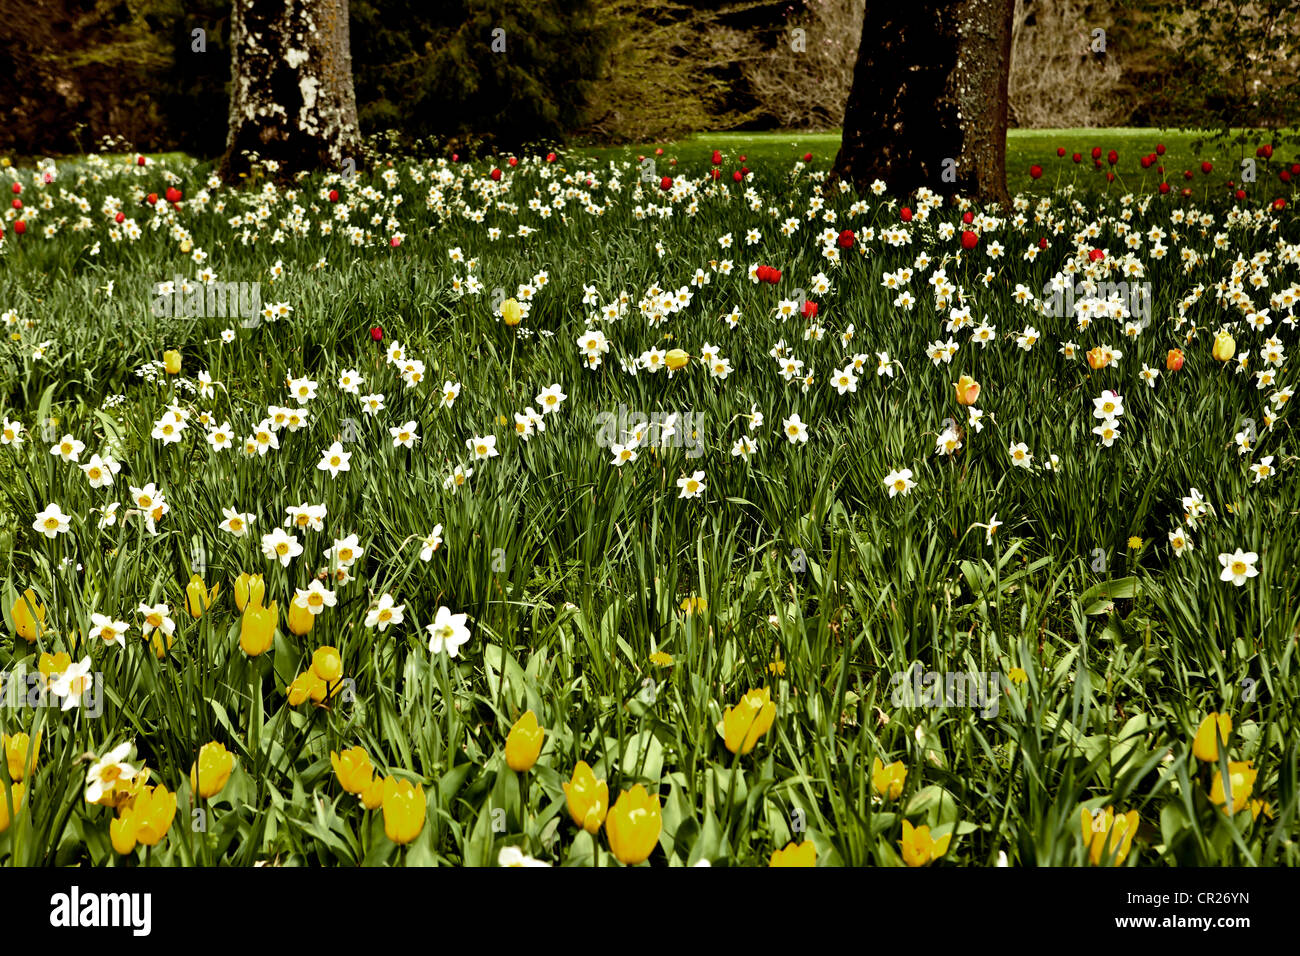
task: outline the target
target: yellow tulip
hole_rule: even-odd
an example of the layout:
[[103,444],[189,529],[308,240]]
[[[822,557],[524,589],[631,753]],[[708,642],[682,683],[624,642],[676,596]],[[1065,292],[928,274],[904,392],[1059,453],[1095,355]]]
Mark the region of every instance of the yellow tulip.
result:
[[47,686],[56,676],[63,673],[71,664],[71,657],[66,651],[53,654],[42,652],[38,665],[38,671],[41,676],[43,684]]
[[110,839],[115,852],[121,855],[130,854],[135,849],[137,841],[136,834],[136,827],[132,809],[124,809],[121,814],[110,822]]
[[380,808],[382,804],[384,788],[384,778],[375,777],[361,795],[362,803],[366,810],[374,810]]
[[168,791],[164,785],[160,784],[155,787],[144,787],[136,797],[130,813],[135,825],[135,837],[138,842],[147,846],[156,846],[166,835],[172,823],[177,807],[175,794]]
[[342,663],[340,654],[336,648],[327,645],[319,648],[313,653],[311,669],[320,680],[330,683],[338,681],[342,674]]
[[578,761],[570,781],[562,784],[568,808],[574,823],[593,835],[597,833],[607,814],[609,798],[607,782],[596,778],[592,768],[584,761]]
[[255,606],[259,606],[263,603],[265,592],[265,586],[262,575],[251,575],[242,572],[236,580],[233,588],[236,606],[242,612],[246,609],[246,605],[250,602]]
[[1136,809],[1117,817],[1112,807],[1107,807],[1104,812],[1090,813],[1086,808],[1081,810],[1081,823],[1083,839],[1093,865],[1103,865],[1120,866],[1127,857],[1139,824],[1139,818]]
[[1215,336],[1212,351],[1213,358],[1220,362],[1227,362],[1235,355],[1235,342],[1232,336],[1225,330],[1220,330]]
[[165,369],[168,374],[173,375],[179,374],[182,366],[182,360],[180,352],[176,350],[165,350],[163,356]]
[[1199,760],[1213,763],[1218,761],[1219,755],[1216,732],[1226,744],[1233,727],[1230,715],[1211,712],[1203,720],[1199,726],[1193,741],[1193,754]]
[[[1245,807],[1251,796],[1258,771],[1254,769],[1252,761],[1230,761],[1228,765],[1229,782],[1231,790],[1232,806],[1231,812],[1236,813]],[[1210,796],[1211,802],[1223,809],[1226,805],[1223,776],[1220,771],[1214,768]]]
[[751,689],[736,706],[726,710],[723,720],[723,732],[725,745],[731,753],[748,754],[753,750],[759,740],[770,728],[774,720],[776,708],[770,697],[769,689],[765,687],[760,690]]
[[204,583],[198,574],[193,574],[185,589],[187,608],[192,618],[197,619],[209,608],[220,590],[220,582],[215,583],[210,591],[206,590]]
[[919,867],[924,866],[945,854],[951,841],[951,833],[936,839],[932,837],[929,826],[914,827],[905,818],[902,825],[903,831],[900,846],[904,861],[908,867]]
[[678,370],[687,365],[690,359],[690,354],[679,348],[675,348],[666,352],[665,359],[665,363],[670,370]]
[[295,676],[294,680],[286,688],[289,706],[296,707],[305,702],[311,695],[312,683],[317,680],[313,672],[309,670]]
[[544,729],[539,726],[535,713],[530,709],[520,716],[509,731],[505,745],[505,756],[508,767],[518,772],[526,772],[535,764],[541,749],[545,734]]
[[7,762],[10,779],[14,782],[20,782],[33,772],[38,756],[42,736],[37,732],[34,743],[24,731],[13,735],[0,735]]
[[630,790],[624,791],[608,814],[605,825],[611,851],[618,860],[627,865],[639,864],[648,858],[658,843],[662,827],[662,814],[658,797],[650,795],[642,785],[638,784]]
[[45,629],[46,607],[38,602],[34,590],[29,587],[16,601],[12,609],[13,622],[19,636],[31,643],[36,642]]
[[220,792],[226,784],[233,770],[234,756],[220,742],[209,742],[201,747],[197,762],[191,767],[190,778],[192,790],[204,798],[210,798]]
[[902,793],[907,774],[907,770],[902,761],[896,761],[887,766],[883,765],[882,761],[877,757],[872,760],[872,781],[873,787],[878,795],[890,799],[898,799]]
[[278,606],[273,601],[268,608],[250,604],[244,611],[241,623],[240,646],[249,657],[257,657],[264,653],[271,647],[278,622]]
[[175,642],[175,638],[174,634],[165,634],[160,628],[154,630],[151,635],[151,642],[156,658],[160,660],[164,658],[167,652]]
[[425,823],[426,809],[426,799],[422,788],[415,786],[408,781],[388,777],[383,781],[382,803],[385,832],[389,839],[398,844],[409,844],[419,835]]
[[978,399],[981,388],[980,384],[970,376],[962,375],[954,385],[956,392],[957,401],[961,406],[973,406]]
[[[8,803],[2,786],[0,788],[0,833],[4,833],[9,828],[11,821]],[[14,813],[15,815],[21,810],[25,792],[25,785],[21,783],[12,783],[11,792]]]
[[370,787],[373,780],[374,770],[371,760],[365,750],[357,745],[340,753],[331,751],[330,759],[337,778],[346,792],[360,796]]
[[287,623],[290,632],[298,636],[307,635],[312,629],[316,618],[307,607],[299,605],[295,598],[288,606]]
[[797,844],[792,841],[784,848],[773,852],[770,859],[769,867],[816,867],[817,861],[817,854],[814,845],[806,839],[803,843]]
[[520,322],[522,318],[522,309],[517,300],[513,298],[508,298],[501,305],[501,313],[504,324],[511,327],[517,326]]

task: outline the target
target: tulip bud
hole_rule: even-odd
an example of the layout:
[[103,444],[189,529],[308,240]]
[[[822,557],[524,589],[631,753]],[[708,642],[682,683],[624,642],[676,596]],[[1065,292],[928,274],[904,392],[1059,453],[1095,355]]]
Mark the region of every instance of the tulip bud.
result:
[[783,849],[774,851],[770,858],[769,867],[815,867],[817,859],[816,848],[811,841],[806,840],[798,845],[792,841]]
[[597,833],[608,812],[608,787],[605,780],[597,780],[590,766],[584,761],[578,761],[570,781],[562,784],[571,817],[575,823],[591,834]]
[[374,769],[371,761],[365,750],[357,745],[340,753],[330,752],[331,764],[342,787],[348,793],[362,796],[371,785],[373,780]]
[[522,309],[517,300],[513,298],[508,298],[501,305],[501,313],[504,324],[510,327],[516,326],[521,322],[522,316]]
[[957,402],[964,406],[972,406],[978,400],[981,388],[978,382],[966,375],[961,375],[955,386]]
[[308,634],[314,626],[315,618],[308,607],[299,605],[297,597],[289,603],[287,615],[287,625],[291,633],[298,636],[302,636]]
[[166,350],[163,355],[165,369],[168,374],[175,375],[181,371],[182,361],[180,352],[176,350]]
[[[10,790],[15,815],[21,811],[25,792],[25,785],[21,783],[13,783]],[[11,823],[9,812],[8,801],[4,797],[3,791],[0,789],[0,834],[7,831]]]
[[1213,358],[1221,362],[1228,362],[1235,353],[1235,342],[1232,336],[1225,330],[1221,330],[1215,335],[1212,351]]
[[15,602],[12,609],[12,617],[18,635],[30,643],[35,643],[45,629],[44,624],[46,613],[46,607],[38,602],[34,590],[28,587]]
[[115,852],[121,855],[127,855],[133,852],[137,843],[134,816],[131,809],[124,809],[121,814],[110,822],[110,834],[111,844]]
[[236,580],[233,588],[236,606],[242,613],[250,602],[255,606],[261,606],[265,595],[265,585],[262,575],[250,575],[244,572]]
[[187,608],[192,618],[197,619],[209,608],[219,592],[220,582],[215,583],[210,592],[205,589],[204,583],[198,574],[193,574],[186,588],[186,600]]
[[33,741],[27,733],[20,732],[11,736],[7,734],[0,736],[0,743],[2,743],[11,782],[20,782],[33,772],[41,743],[41,736],[38,732]]
[[233,770],[234,756],[220,742],[210,742],[201,747],[197,760],[192,766],[190,773],[191,790],[206,799],[216,795],[224,788]]
[[1199,726],[1193,741],[1193,753],[1196,758],[1204,762],[1217,763],[1219,756],[1219,751],[1216,734],[1226,743],[1232,731],[1233,725],[1230,715],[1211,712],[1203,720]]
[[508,733],[505,745],[505,756],[508,767],[518,772],[526,772],[535,764],[543,743],[545,732],[538,724],[536,716],[532,710],[528,710],[518,718]]
[[720,727],[726,748],[732,753],[748,754],[753,750],[759,740],[770,728],[774,720],[776,708],[775,703],[771,701],[769,689],[765,687],[760,690],[751,689],[736,706],[727,709]]
[[382,803],[385,833],[389,839],[398,844],[410,844],[423,829],[426,813],[426,799],[422,788],[415,786],[408,781],[400,781],[390,777],[383,780]]
[[667,352],[665,359],[665,364],[672,370],[678,370],[684,367],[689,362],[690,358],[689,354],[680,348],[676,348]]
[[340,679],[342,672],[342,664],[341,657],[337,649],[331,646],[321,646],[313,654],[311,669],[323,682],[332,683]]
[[174,793],[169,793],[164,785],[160,784],[156,787],[144,787],[136,797],[131,813],[135,826],[135,836],[138,842],[147,846],[156,846],[166,835],[172,823],[176,810],[176,798]]
[[611,851],[618,860],[626,865],[634,865],[646,861],[658,843],[662,828],[662,812],[658,797],[650,795],[640,783],[630,790],[624,791],[608,814],[605,826]]
[[384,778],[375,777],[361,795],[362,804],[366,810],[374,810],[380,808],[382,804],[384,787]]
[[250,604],[244,611],[241,623],[240,640],[241,649],[250,657],[258,657],[271,647],[278,622],[278,607],[274,601],[266,608]]

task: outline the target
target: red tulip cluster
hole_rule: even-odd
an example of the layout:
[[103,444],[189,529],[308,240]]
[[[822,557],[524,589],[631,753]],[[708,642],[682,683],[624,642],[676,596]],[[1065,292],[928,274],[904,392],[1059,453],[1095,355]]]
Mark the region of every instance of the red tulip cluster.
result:
[[780,281],[782,275],[781,271],[770,266],[764,265],[759,265],[756,270],[756,275],[760,282],[766,282],[775,285]]

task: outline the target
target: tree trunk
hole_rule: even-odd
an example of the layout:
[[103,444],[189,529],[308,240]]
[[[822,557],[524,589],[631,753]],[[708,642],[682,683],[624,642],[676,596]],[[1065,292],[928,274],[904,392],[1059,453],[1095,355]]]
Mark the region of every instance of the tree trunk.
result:
[[852,86],[846,107],[842,142],[832,175],[851,181],[861,190],[879,178],[896,194],[905,195],[923,186],[943,195],[959,193],[984,201],[1009,202],[1005,173],[1008,80],[1014,0],[876,0],[868,3]]
[[323,167],[344,173],[359,164],[360,141],[352,74],[347,0],[234,0],[231,26],[232,80],[227,145],[220,172],[226,182],[234,182],[250,168],[247,151],[278,163],[277,176],[283,179],[299,171]]

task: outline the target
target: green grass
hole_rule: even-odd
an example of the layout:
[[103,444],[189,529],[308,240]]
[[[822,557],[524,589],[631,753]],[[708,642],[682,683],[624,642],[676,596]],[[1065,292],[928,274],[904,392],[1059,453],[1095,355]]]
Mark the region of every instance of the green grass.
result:
[[[1150,188],[1159,181],[1155,167],[1144,171],[1138,162],[1160,144],[1165,145],[1164,164],[1170,183],[1182,189],[1184,170],[1195,171],[1194,185],[1200,196],[1207,178],[1200,173],[1200,163],[1209,160],[1219,172],[1207,179],[1218,189],[1228,179],[1241,180],[1241,159],[1254,156],[1254,147],[1244,153],[1242,147],[1210,144],[1206,132],[1136,128],[1046,129],[1007,131],[1007,172],[1010,191],[1045,192],[1067,182],[1105,192],[1104,172],[1113,169],[1108,163],[1101,172],[1092,167],[1091,150],[1095,147],[1118,152],[1121,158],[1114,168],[1120,181],[1110,192]],[[840,131],[818,133],[793,131],[752,133],[715,132],[694,134],[680,141],[584,149],[580,152],[603,161],[635,161],[638,156],[651,156],[669,173],[672,158],[687,166],[707,165],[714,149],[726,150],[731,157],[743,153],[750,168],[766,166],[784,168],[812,152],[814,168],[829,168],[840,146]],[[1300,158],[1294,148],[1280,149],[1273,156],[1273,170]],[[1260,161],[1257,173],[1260,190],[1282,190],[1275,178],[1270,179]],[[1042,165],[1046,176],[1035,183],[1028,170],[1034,164]],[[1083,162],[1077,169],[1071,159],[1076,151],[1083,155]],[[1067,148],[1068,154],[1063,160],[1056,155],[1059,147]],[[1260,133],[1258,144],[1268,142],[1268,133]],[[654,149],[664,149],[663,157],[655,156]],[[1205,139],[1199,149],[1193,144]]]
[[[638,186],[636,166],[526,157],[494,186],[486,167],[394,162],[395,183],[314,177],[292,191],[253,181],[242,192],[207,186],[193,164],[66,163],[50,187],[18,172],[31,228],[3,239],[0,312],[13,311],[0,358],[0,409],[26,440],[0,446],[0,580],[5,627],[0,671],[33,672],[43,653],[87,657],[104,684],[102,715],[4,703],[3,733],[43,734],[39,756],[0,848],[8,864],[494,864],[505,847],[554,863],[613,865],[608,826],[590,835],[572,822],[562,786],[584,760],[617,796],[639,784],[660,799],[662,827],[647,843],[652,865],[762,865],[790,842],[811,844],[820,865],[900,865],[904,823],[952,838],[938,865],[1087,865],[1080,814],[1135,811],[1140,821],[1126,866],[1296,865],[1299,541],[1295,440],[1281,390],[1294,386],[1295,331],[1278,304],[1264,333],[1213,295],[1241,257],[1245,295],[1260,309],[1297,284],[1297,217],[1253,198],[1232,218],[1223,197],[1101,197],[1089,208],[1061,194],[983,226],[978,249],[960,253],[957,209],[935,207],[894,246],[898,199],[831,192],[810,218],[821,169],[795,171],[786,148],[830,160],[832,140],[706,137],[691,144],[754,156],[756,210],[737,186],[699,187],[708,156],[683,152],[677,196]],[[1148,327],[1100,317],[1088,328],[1014,301],[1017,283],[1036,293],[1067,263],[1114,280],[1129,228],[1154,299]],[[179,805],[157,846],[114,852],[114,808],[86,803],[88,760],[124,743]],[[153,313],[155,284],[197,271],[196,249],[223,281],[260,282],[263,301],[293,306],[275,322]],[[377,775],[417,783],[426,819],[409,845],[386,836],[399,807],[367,810],[332,771],[330,752],[364,747]],[[700,414],[691,434],[614,468],[601,426],[621,409]],[[997,674],[999,694],[977,706],[934,707],[895,696],[899,676],[918,663],[925,672]],[[233,594],[240,573],[262,574],[280,623],[269,650],[249,656]],[[297,406],[285,383],[303,376],[317,383],[307,422],[264,455],[241,450],[272,406]],[[717,726],[750,690],[769,688],[773,721],[750,753],[733,753]],[[938,271],[996,331],[986,348],[946,326],[929,279]],[[259,542],[301,504],[325,506],[322,530],[293,530],[304,551],[285,565],[265,559]],[[1253,761],[1255,813],[1223,814],[1209,796],[1227,761]],[[123,464],[111,487],[93,489],[81,469],[49,452],[65,433]],[[330,702],[289,704],[289,689],[326,645],[342,659]],[[234,754],[233,772],[216,795],[195,796],[188,771],[208,741]],[[546,731],[539,758],[526,773],[508,768],[506,737],[527,709]],[[296,592],[321,576],[338,601],[295,635],[284,613]],[[468,615],[469,638],[455,658],[431,650],[427,630],[441,606]],[[1222,763],[1194,760],[1190,742],[1209,711],[1233,719]],[[625,292],[626,315],[592,322],[611,342],[602,364],[590,368],[579,344],[591,316]],[[693,291],[691,303],[653,326],[637,309],[650,286]],[[1189,529],[1196,550],[1175,556],[1168,540],[1194,487],[1213,510]],[[373,327],[425,364],[421,382],[409,388],[370,338]],[[1124,396],[1120,439],[1100,447],[1093,402],[1108,388]],[[679,346],[692,357],[679,372],[626,374],[620,362]],[[513,424],[554,383],[568,398],[526,442]],[[169,604],[175,641],[156,656],[139,606]],[[1254,550],[1259,574],[1240,587],[1221,580],[1219,554]],[[776,313],[826,273],[815,324]],[[19,596],[31,587],[47,628],[32,643],[19,633]],[[337,383],[351,369],[386,400],[374,418]],[[169,505],[149,529],[129,489],[154,482]],[[959,374],[980,381],[981,430],[954,400]],[[385,593],[405,607],[405,621],[380,632],[364,622]],[[187,613],[185,587],[193,573],[220,591],[198,619]],[[327,549],[351,533],[364,549],[343,582]],[[131,625],[121,648],[90,637],[94,612]],[[1272,385],[1256,387],[1268,334],[1288,351]],[[1218,328],[1233,328],[1246,371],[1210,355]],[[53,502],[72,518],[69,531],[48,539],[32,523]],[[150,437],[172,404],[189,416],[179,443]],[[185,196],[179,210],[141,202],[172,174]],[[534,289],[522,324],[507,328],[495,304]],[[907,770],[896,795],[873,785],[873,759]],[[829,262],[818,234],[855,229],[855,246]],[[118,793],[118,831],[149,835],[126,793]],[[806,365],[788,382],[769,352],[782,340]],[[235,448],[213,451],[202,418],[233,425]],[[1123,351],[1120,363],[1090,370],[1083,351],[1105,344]],[[225,508],[256,516],[246,538],[220,529]],[[352,458],[335,478],[317,464],[336,440]],[[714,378],[701,360],[707,342],[732,363],[728,378]],[[950,365],[931,362],[926,348],[951,336],[961,347]],[[936,438],[950,425],[962,431],[960,455],[936,455]],[[472,462],[467,440],[494,435],[499,456]],[[856,391],[839,394],[832,380],[861,354]],[[917,487],[890,498],[885,476],[909,468]],[[699,498],[680,497],[677,482],[700,470],[708,487]],[[787,441],[782,423],[796,413],[809,428],[806,444]],[[778,285],[749,281],[750,264],[781,268]],[[413,420],[420,439],[396,448],[389,431]],[[910,310],[884,280],[907,268]],[[1259,434],[1247,455],[1233,441],[1249,418]],[[475,471],[457,492],[443,487],[458,463]],[[115,241],[117,207],[142,233]],[[561,208],[545,219],[527,203],[558,197]],[[180,350],[180,374],[161,371],[164,349]],[[1258,483],[1249,467],[1269,456],[1276,472]],[[0,762],[4,794],[24,761]],[[1024,442],[1033,467],[1015,466],[1009,446]],[[750,461],[731,454],[745,436],[759,443]],[[1165,371],[1167,351],[1186,351],[1182,371]],[[1015,339],[1031,324],[1041,336],[1028,352]],[[439,525],[443,542],[423,560],[422,543]],[[462,386],[450,408],[440,402],[444,380]],[[893,377],[877,375],[878,351],[896,363]],[[200,371],[217,383],[210,398],[196,392]],[[1166,256],[1153,254],[1152,228],[1163,230]]]

